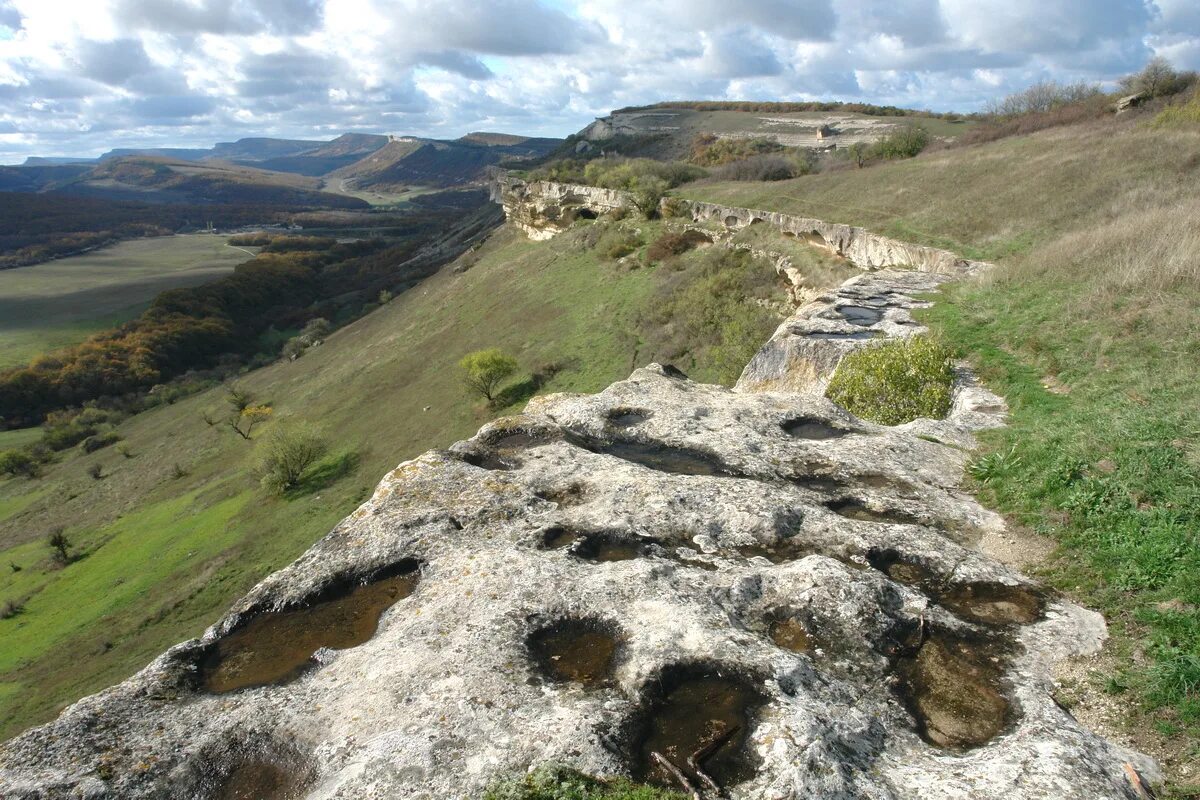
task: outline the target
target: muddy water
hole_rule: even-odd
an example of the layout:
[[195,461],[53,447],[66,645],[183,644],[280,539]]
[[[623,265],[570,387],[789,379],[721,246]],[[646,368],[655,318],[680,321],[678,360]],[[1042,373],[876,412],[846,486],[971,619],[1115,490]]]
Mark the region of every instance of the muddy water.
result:
[[1025,587],[1013,586],[991,582],[977,582],[954,586],[939,594],[937,601],[956,615],[973,621],[991,625],[1028,624],[1040,618],[1043,602],[1038,593]]
[[589,688],[604,686],[610,682],[613,663],[617,648],[617,639],[603,625],[593,620],[564,620],[535,632],[528,641],[529,650],[542,672],[552,680],[560,682],[575,682]]
[[580,542],[573,547],[572,553],[578,557],[597,562],[612,562],[632,560],[646,554],[648,542],[625,538],[617,535],[602,533],[586,534]]
[[646,421],[650,416],[650,412],[645,410],[637,409],[616,408],[609,411],[607,415],[607,420],[612,426],[620,428],[625,428],[634,426]]
[[774,643],[783,648],[795,652],[809,652],[813,647],[808,633],[802,624],[794,618],[779,619],[771,623],[769,630],[770,637]]
[[943,578],[922,565],[906,560],[895,550],[873,550],[867,554],[868,563],[898,582],[918,588],[933,601],[964,620],[995,626],[1032,623],[1041,616],[1044,604],[1042,593],[1033,588],[986,581],[947,585]]
[[364,643],[374,635],[381,615],[396,602],[412,593],[420,579],[414,565],[402,573],[357,586],[342,596],[318,602],[308,607],[262,614],[220,640],[200,664],[204,689],[219,694],[250,687],[284,683],[298,677],[310,663],[311,656],[320,648],[345,649]]
[[898,665],[901,678],[898,693],[916,720],[918,731],[925,740],[940,747],[963,750],[983,745],[1003,731],[1008,723],[1010,707],[999,686],[1003,672],[1002,660],[995,642],[974,641],[934,632],[915,655],[902,659]]
[[671,447],[659,444],[616,439],[609,441],[573,436],[573,443],[590,451],[610,455],[658,471],[675,474],[698,476],[727,476],[736,475],[735,471],[713,454],[689,448]]
[[725,736],[719,747],[698,765],[724,789],[753,777],[756,762],[746,746],[755,713],[764,701],[762,696],[748,681],[714,670],[692,674],[662,678],[663,694],[650,704],[636,752],[635,779],[663,786],[678,787],[671,776],[651,758],[654,751],[662,754],[698,786],[704,786],[689,763],[687,758]]
[[854,520],[890,524],[919,524],[915,518],[903,512],[897,511],[877,511],[851,499],[828,502],[825,506],[831,511],[841,516]]
[[858,326],[867,327],[877,323],[882,319],[882,311],[879,309],[861,306],[849,305],[838,306],[836,310],[848,323]]
[[225,780],[215,796],[215,800],[293,800],[300,797],[305,787],[305,780],[293,770],[286,770],[278,765],[261,761],[247,762],[236,768]]
[[846,435],[851,431],[836,427],[821,419],[803,417],[784,421],[781,426],[786,433],[796,438],[808,440],[825,440],[837,438]]

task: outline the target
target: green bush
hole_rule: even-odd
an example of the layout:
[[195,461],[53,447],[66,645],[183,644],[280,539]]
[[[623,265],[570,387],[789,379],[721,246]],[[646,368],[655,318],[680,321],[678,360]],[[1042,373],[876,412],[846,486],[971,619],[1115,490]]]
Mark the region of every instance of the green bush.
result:
[[700,133],[694,139],[692,145],[691,162],[703,166],[717,166],[747,159],[754,156],[783,151],[784,147],[776,141],[765,138],[721,138],[709,133]]
[[[264,489],[275,494],[282,494],[297,485],[306,470],[320,459],[328,450],[328,443],[315,429],[305,424],[278,425],[267,435],[260,446],[256,472]],[[176,464],[176,470],[187,474]]]
[[121,439],[120,435],[111,430],[98,433],[88,437],[80,443],[80,448],[86,453],[92,453],[105,447],[115,443]]
[[550,765],[541,767],[527,775],[496,783],[485,792],[483,800],[685,800],[685,796],[680,793],[648,786],[634,784],[624,779],[602,780],[565,767]]
[[848,355],[840,362],[825,393],[828,398],[859,417],[887,425],[898,425],[920,418],[941,419],[948,413],[951,405],[954,374],[952,351],[940,342],[928,336],[918,336],[871,346]]
[[1200,91],[1196,91],[1187,103],[1169,106],[1157,114],[1152,123],[1153,127],[1162,128],[1193,126],[1200,126]]
[[595,244],[595,250],[608,259],[617,260],[634,252],[642,246],[643,242],[635,232],[618,226],[610,226],[598,239]]
[[926,147],[930,138],[928,131],[917,125],[906,125],[898,128],[875,143],[869,150],[869,156],[884,159],[898,159],[914,157]]
[[39,474],[39,465],[37,459],[25,451],[21,450],[0,451],[0,474],[14,477],[21,476],[32,478]]
[[711,243],[711,238],[702,232],[692,229],[682,231],[668,231],[651,243],[646,252],[647,259],[654,262],[661,261],[674,256],[680,255],[702,244]]
[[466,354],[458,363],[463,372],[463,379],[468,388],[483,396],[489,404],[493,402],[499,385],[514,373],[518,366],[518,361],[495,347]]

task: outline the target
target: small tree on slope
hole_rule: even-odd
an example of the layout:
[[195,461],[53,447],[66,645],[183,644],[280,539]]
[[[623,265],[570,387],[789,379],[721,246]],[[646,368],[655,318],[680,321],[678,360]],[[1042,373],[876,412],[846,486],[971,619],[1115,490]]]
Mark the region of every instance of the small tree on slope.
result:
[[464,372],[464,381],[468,388],[484,397],[490,405],[494,402],[496,392],[502,382],[513,374],[519,365],[516,359],[495,348],[491,348],[470,353],[459,360],[459,366]]

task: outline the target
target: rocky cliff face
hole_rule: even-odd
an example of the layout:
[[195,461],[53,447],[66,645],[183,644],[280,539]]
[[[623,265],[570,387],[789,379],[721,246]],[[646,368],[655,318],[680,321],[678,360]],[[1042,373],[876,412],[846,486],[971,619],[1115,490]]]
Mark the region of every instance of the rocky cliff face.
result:
[[502,204],[508,221],[526,233],[529,238],[540,241],[548,239],[563,231],[579,218],[593,218],[616,209],[633,207],[627,193],[589,186],[542,181],[529,183],[505,175],[492,184],[492,199]]
[[884,270],[857,278],[796,312],[748,367],[737,391],[694,383],[670,367],[652,365],[597,394],[535,397],[522,415],[492,422],[471,439],[402,464],[384,478],[371,498],[294,564],[267,578],[200,638],[174,647],[128,681],[70,707],[59,719],[0,746],[0,796],[17,798],[476,797],[493,778],[549,761],[671,785],[676,771],[705,797],[762,798],[1112,799],[1133,797],[1128,768],[1154,779],[1155,765],[1092,734],[1052,700],[1051,669],[1060,659],[1097,650],[1105,635],[1104,621],[996,562],[977,546],[1004,526],[959,487],[975,431],[1003,423],[1004,403],[963,376],[950,418],[885,428],[851,417],[815,392],[841,353],[872,338],[917,332],[908,309],[951,274]]

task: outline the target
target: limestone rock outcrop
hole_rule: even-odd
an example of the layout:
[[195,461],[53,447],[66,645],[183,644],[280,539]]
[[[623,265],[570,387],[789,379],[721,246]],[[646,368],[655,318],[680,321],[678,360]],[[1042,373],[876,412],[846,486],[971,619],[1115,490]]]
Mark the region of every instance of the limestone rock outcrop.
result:
[[583,185],[541,181],[527,182],[508,176],[501,176],[492,184],[492,199],[502,204],[507,219],[533,240],[546,240],[565,230],[579,217],[594,218],[601,214],[632,205],[627,194],[619,191]]
[[548,762],[669,784],[655,752],[703,785],[708,777],[733,799],[1105,800],[1131,797],[1126,768],[1154,780],[1155,765],[1087,731],[1052,698],[1052,668],[1064,658],[1097,650],[1106,634],[1103,620],[986,556],[975,544],[1005,525],[960,486],[975,431],[1004,423],[1005,403],[963,376],[950,417],[885,428],[850,416],[814,391],[848,344],[917,330],[908,310],[949,274],[887,270],[863,275],[796,313],[748,367],[738,391],[695,383],[670,367],[651,365],[597,394],[534,397],[523,414],[489,423],[469,440],[406,462],[385,476],[372,497],[297,561],[264,580],[200,638],[175,646],[129,680],[67,709],[58,719],[0,746],[0,796],[7,798],[214,798],[231,796],[334,798],[472,798],[496,778]]
[[912,244],[876,234],[859,227],[782,213],[694,201],[689,204],[694,221],[718,221],[731,229],[757,224],[769,224],[787,235],[798,237],[845,258],[864,270],[891,266],[906,267],[931,272],[959,274],[984,268],[985,264],[961,258],[948,250]]

